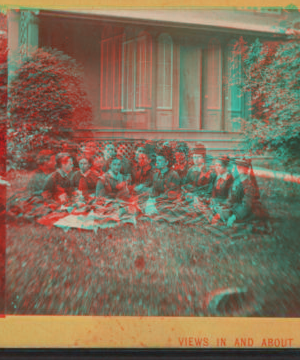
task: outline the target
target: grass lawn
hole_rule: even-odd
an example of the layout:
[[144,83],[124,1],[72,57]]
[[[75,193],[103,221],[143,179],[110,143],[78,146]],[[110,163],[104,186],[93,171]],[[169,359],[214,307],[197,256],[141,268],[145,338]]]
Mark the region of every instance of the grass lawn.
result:
[[217,237],[204,235],[201,229],[194,225],[139,222],[137,226],[125,225],[110,229],[99,229],[97,234],[90,231],[73,229],[66,232],[58,228],[49,228],[33,223],[20,223],[12,222],[7,225],[6,256],[6,310],[7,314],[108,315],[169,316],[207,316],[204,304],[209,294],[223,288],[245,287],[252,292],[256,310],[250,315],[261,316],[300,316],[300,271],[298,238],[282,236],[262,236],[221,240]]

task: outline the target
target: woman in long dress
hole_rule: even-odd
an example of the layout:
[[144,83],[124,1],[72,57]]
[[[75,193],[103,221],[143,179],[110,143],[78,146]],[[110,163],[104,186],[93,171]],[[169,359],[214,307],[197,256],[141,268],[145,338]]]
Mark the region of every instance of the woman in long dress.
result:
[[91,197],[95,196],[97,182],[100,176],[98,170],[96,170],[95,166],[98,166],[98,158],[91,157],[87,155],[83,154],[78,158],[79,168],[81,169],[75,172],[71,180],[72,186],[77,195],[75,200],[81,202],[88,201]]
[[129,196],[128,182],[126,180],[123,174],[120,173],[121,168],[122,164],[122,159],[116,156],[116,157],[111,158],[109,165],[109,170],[104,174],[103,179],[98,180],[96,191],[96,198],[103,197],[113,199],[127,197]]
[[131,162],[128,157],[131,155],[128,152],[127,146],[126,142],[122,141],[120,141],[116,146],[116,156],[120,158],[121,160],[121,167],[120,172],[128,182],[129,183],[131,183]]
[[57,170],[52,173],[48,178],[45,184],[43,191],[43,197],[47,199],[52,199],[56,201],[61,203],[65,203],[69,201],[72,197],[73,190],[71,182],[69,175],[73,167],[73,162],[72,158],[69,153],[59,153],[56,157],[56,162]]
[[151,159],[145,151],[145,148],[139,145],[136,149],[135,156],[131,168],[131,173],[132,185],[134,186],[134,190],[138,193],[148,192],[153,183],[154,170],[151,164]]
[[217,176],[216,177],[213,184],[211,198],[209,202],[210,212],[208,212],[210,221],[214,224],[219,220],[219,210],[226,202],[230,193],[231,188],[234,180],[230,170],[229,169],[230,158],[226,155],[216,159],[214,166],[215,171]]
[[153,179],[153,183],[149,198],[147,202],[145,210],[146,214],[151,215],[158,213],[164,213],[165,217],[171,219],[173,215],[172,210],[173,205],[176,201],[180,201],[181,195],[180,178],[176,171],[171,170],[175,160],[172,148],[166,143],[156,150],[156,164],[157,172],[155,172]]
[[39,152],[37,159],[38,168],[27,184],[27,189],[31,194],[36,195],[41,195],[43,191],[44,186],[48,176],[54,171],[55,171],[55,156],[51,150],[43,150]]
[[178,173],[172,169],[174,161],[174,156],[171,147],[165,144],[162,148],[157,150],[156,155],[156,167],[158,171],[154,174],[152,191],[151,195],[154,197],[158,197],[161,199],[175,199],[180,193],[180,179]]
[[189,158],[189,149],[188,145],[184,142],[180,142],[176,145],[174,157],[175,155],[175,163],[172,168],[175,172],[176,171],[180,178],[181,182],[182,185],[184,181],[184,180],[187,175],[189,167],[189,162],[188,164]]
[[216,219],[220,219],[230,227],[236,222],[242,222],[253,219],[256,217],[262,217],[263,211],[259,197],[259,191],[252,168],[251,159],[243,157],[245,158],[231,160],[230,170],[234,177],[234,181],[231,188],[226,202],[217,210]]
[[216,173],[210,168],[210,162],[208,156],[207,156],[205,147],[201,144],[197,144],[192,150],[192,156],[194,165],[189,169],[187,174],[182,183],[182,189],[184,197],[187,201],[191,201],[196,196],[202,198],[209,198],[211,195],[214,182],[216,177]]
[[116,151],[115,147],[113,143],[107,143],[105,146],[103,151],[104,159],[103,171],[106,173],[109,169],[110,161],[111,163],[111,158],[115,157],[116,155]]
[[93,158],[93,160],[91,170],[92,173],[99,178],[103,176],[104,174],[104,170],[103,170],[105,163],[104,156],[102,152],[97,152]]

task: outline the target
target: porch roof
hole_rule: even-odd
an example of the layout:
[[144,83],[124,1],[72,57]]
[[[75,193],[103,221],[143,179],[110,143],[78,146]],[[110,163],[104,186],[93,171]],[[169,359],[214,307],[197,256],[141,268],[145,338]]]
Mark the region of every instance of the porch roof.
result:
[[111,10],[87,9],[82,8],[78,9],[40,11],[44,13],[69,17],[79,17],[104,19],[112,21],[120,21],[124,22],[150,24],[169,26],[192,28],[209,28],[207,29],[220,28],[230,31],[241,31],[270,34],[284,34],[286,29],[287,20],[295,17],[296,14],[284,13],[277,15],[261,13],[256,13],[247,11],[224,9],[219,9],[169,10],[154,9],[148,10]]

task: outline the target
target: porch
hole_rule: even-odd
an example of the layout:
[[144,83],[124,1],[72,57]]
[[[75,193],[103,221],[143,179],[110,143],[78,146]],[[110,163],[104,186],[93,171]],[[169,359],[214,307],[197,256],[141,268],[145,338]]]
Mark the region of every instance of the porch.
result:
[[55,48],[69,55],[83,65],[86,89],[93,108],[93,124],[88,128],[74,128],[74,139],[79,141],[90,139],[105,140],[109,139],[133,141],[141,139],[156,140],[161,139],[186,141],[190,143],[201,141],[211,153],[216,154],[243,149],[243,138],[241,120],[250,116],[251,98],[242,94],[240,88],[242,77],[241,54],[235,49],[235,45],[240,37],[250,41],[258,37],[263,41],[269,40],[283,30],[275,26],[276,22],[282,21],[281,16],[268,17],[267,25],[265,14],[253,14],[241,11],[218,10],[212,11],[186,11],[184,21],[177,11],[127,11],[123,12],[103,11],[51,11],[43,10],[26,17],[23,12],[14,15],[10,22],[10,26],[18,36],[18,46],[15,40],[11,50],[25,43],[29,52],[34,46]]

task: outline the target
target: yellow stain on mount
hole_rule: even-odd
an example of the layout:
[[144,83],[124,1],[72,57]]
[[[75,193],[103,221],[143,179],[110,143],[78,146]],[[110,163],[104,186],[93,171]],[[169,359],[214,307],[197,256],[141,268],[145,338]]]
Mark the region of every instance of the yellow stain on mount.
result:
[[[144,0],[142,3],[138,0],[69,0],[4,0],[2,4],[12,8],[24,7],[37,8],[65,9],[70,8],[95,8],[118,9],[129,9],[136,8],[140,9],[155,8],[183,8],[188,9],[207,7],[212,8],[216,7],[229,8],[240,7],[251,8],[272,7],[270,8],[279,7],[285,7],[291,5],[290,0],[263,0],[265,1],[257,0],[201,0],[203,1],[195,0]],[[296,0],[292,2],[296,7],[300,8],[300,0]]]

